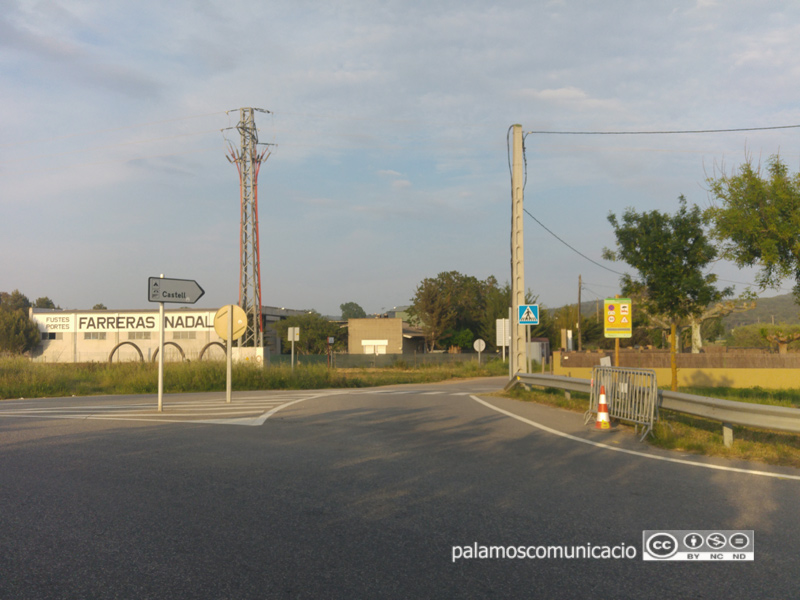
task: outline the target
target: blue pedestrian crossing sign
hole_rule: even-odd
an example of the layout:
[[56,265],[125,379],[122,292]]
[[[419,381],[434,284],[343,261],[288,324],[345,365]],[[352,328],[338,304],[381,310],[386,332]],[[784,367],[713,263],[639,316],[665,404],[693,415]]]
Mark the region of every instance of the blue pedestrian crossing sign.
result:
[[518,305],[518,323],[521,325],[539,325],[539,308],[537,304],[531,305]]

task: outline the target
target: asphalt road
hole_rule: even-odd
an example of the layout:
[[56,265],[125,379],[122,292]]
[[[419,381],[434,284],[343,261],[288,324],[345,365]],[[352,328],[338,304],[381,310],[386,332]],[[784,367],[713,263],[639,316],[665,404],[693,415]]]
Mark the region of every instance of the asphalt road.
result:
[[[599,432],[583,427],[580,415],[485,395],[503,385],[502,379],[345,391],[240,393],[225,407],[223,394],[165,396],[165,412],[156,413],[154,396],[7,401],[0,403],[0,598],[636,598],[796,598],[800,549],[800,471],[693,457],[648,449],[625,431]],[[656,529],[754,529],[756,560],[749,562],[643,562],[642,531]],[[506,558],[453,560],[454,547],[479,546],[611,546],[637,549],[633,559]],[[708,468],[689,463],[774,473],[783,477]],[[514,419],[478,400],[527,420]]]

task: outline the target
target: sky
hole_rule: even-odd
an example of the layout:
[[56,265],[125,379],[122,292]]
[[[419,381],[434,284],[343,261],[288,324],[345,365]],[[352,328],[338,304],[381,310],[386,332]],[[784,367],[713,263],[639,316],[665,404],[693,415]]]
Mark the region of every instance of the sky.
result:
[[[800,2],[767,0],[579,1],[304,1],[0,0],[0,291],[20,290],[32,300],[46,295],[63,308],[87,309],[100,302],[111,309],[157,308],[145,296],[149,276],[196,280],[206,291],[196,308],[213,308],[239,301],[239,184],[236,169],[226,158],[229,145],[238,146],[239,107],[256,107],[260,140],[270,152],[258,175],[262,304],[339,315],[341,303],[356,302],[371,314],[409,304],[420,281],[446,271],[510,282],[510,219],[509,126],[520,123],[526,133],[525,208],[565,244],[525,215],[525,282],[543,305],[554,307],[576,302],[581,274],[584,301],[615,295],[626,264],[603,261],[602,250],[616,245],[608,213],[678,210],[679,195],[705,209],[711,203],[706,179],[735,169],[748,156],[761,163],[778,152],[793,171],[800,168],[800,129],[676,135],[572,135],[534,132],[595,131],[671,131],[770,127],[800,124]],[[719,261],[712,270],[739,294],[754,278],[754,272]],[[790,283],[763,296],[789,292]]]

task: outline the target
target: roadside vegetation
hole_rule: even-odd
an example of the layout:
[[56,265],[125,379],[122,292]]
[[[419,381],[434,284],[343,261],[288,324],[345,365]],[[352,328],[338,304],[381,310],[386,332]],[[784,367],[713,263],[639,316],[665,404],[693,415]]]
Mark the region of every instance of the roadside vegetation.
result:
[[[421,365],[416,367],[400,362],[389,368],[367,369],[330,369],[323,365],[284,366],[273,366],[265,369],[251,364],[234,364],[232,388],[236,391],[251,390],[357,388],[387,385],[439,382],[462,378],[502,376],[507,374],[507,362],[493,360],[481,365],[474,361],[443,365]],[[0,358],[0,399],[4,399],[157,393],[157,364],[132,362],[124,363],[45,364],[32,362],[22,357]],[[757,461],[800,468],[800,436],[735,427],[733,448],[724,447],[720,423],[662,410],[661,417],[647,443],[657,447],[689,453]],[[164,393],[224,392],[226,384],[226,364],[221,361],[165,363]],[[782,390],[715,388],[684,388],[684,392],[731,400],[800,408],[800,390]],[[561,390],[551,388],[527,390],[517,388],[497,394],[527,402],[535,402],[581,413],[588,407],[588,394],[572,393],[569,397]]]
[[[34,363],[23,357],[0,358],[0,399],[157,393],[158,367],[156,363]],[[323,365],[301,365],[292,370],[290,366],[275,366],[264,368],[247,364],[233,365],[232,384],[234,391],[252,390],[353,388],[408,383],[427,383],[459,378],[483,377],[507,374],[507,363],[495,360],[479,366],[475,360],[460,363],[412,368],[402,362],[388,369],[329,369]],[[222,361],[165,363],[164,393],[225,391],[226,386],[226,364]]]
[[[759,430],[734,426],[734,444],[727,448],[723,441],[721,423],[665,410],[660,410],[660,418],[651,434],[644,442],[656,447],[694,454],[763,462],[768,464],[800,468],[800,436],[784,433]],[[779,390],[716,388],[680,388],[682,392],[738,401],[800,408],[800,390]],[[535,402],[583,413],[588,408],[589,394],[573,393],[568,398],[564,391],[550,388],[527,391],[520,387],[501,395],[522,401]],[[633,427],[620,422],[621,427]]]

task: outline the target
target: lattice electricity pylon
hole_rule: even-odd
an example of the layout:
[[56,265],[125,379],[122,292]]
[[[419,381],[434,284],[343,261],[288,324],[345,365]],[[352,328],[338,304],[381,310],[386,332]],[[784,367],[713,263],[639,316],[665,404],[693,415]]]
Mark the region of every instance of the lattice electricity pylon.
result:
[[263,332],[259,240],[257,180],[261,164],[269,157],[270,153],[267,149],[258,152],[258,132],[255,124],[254,111],[270,112],[262,109],[252,108],[240,108],[240,120],[236,127],[241,136],[241,148],[237,151],[230,142],[228,160],[236,165],[240,180],[240,263],[239,304],[248,316],[248,328],[237,344],[241,347],[263,347]]

